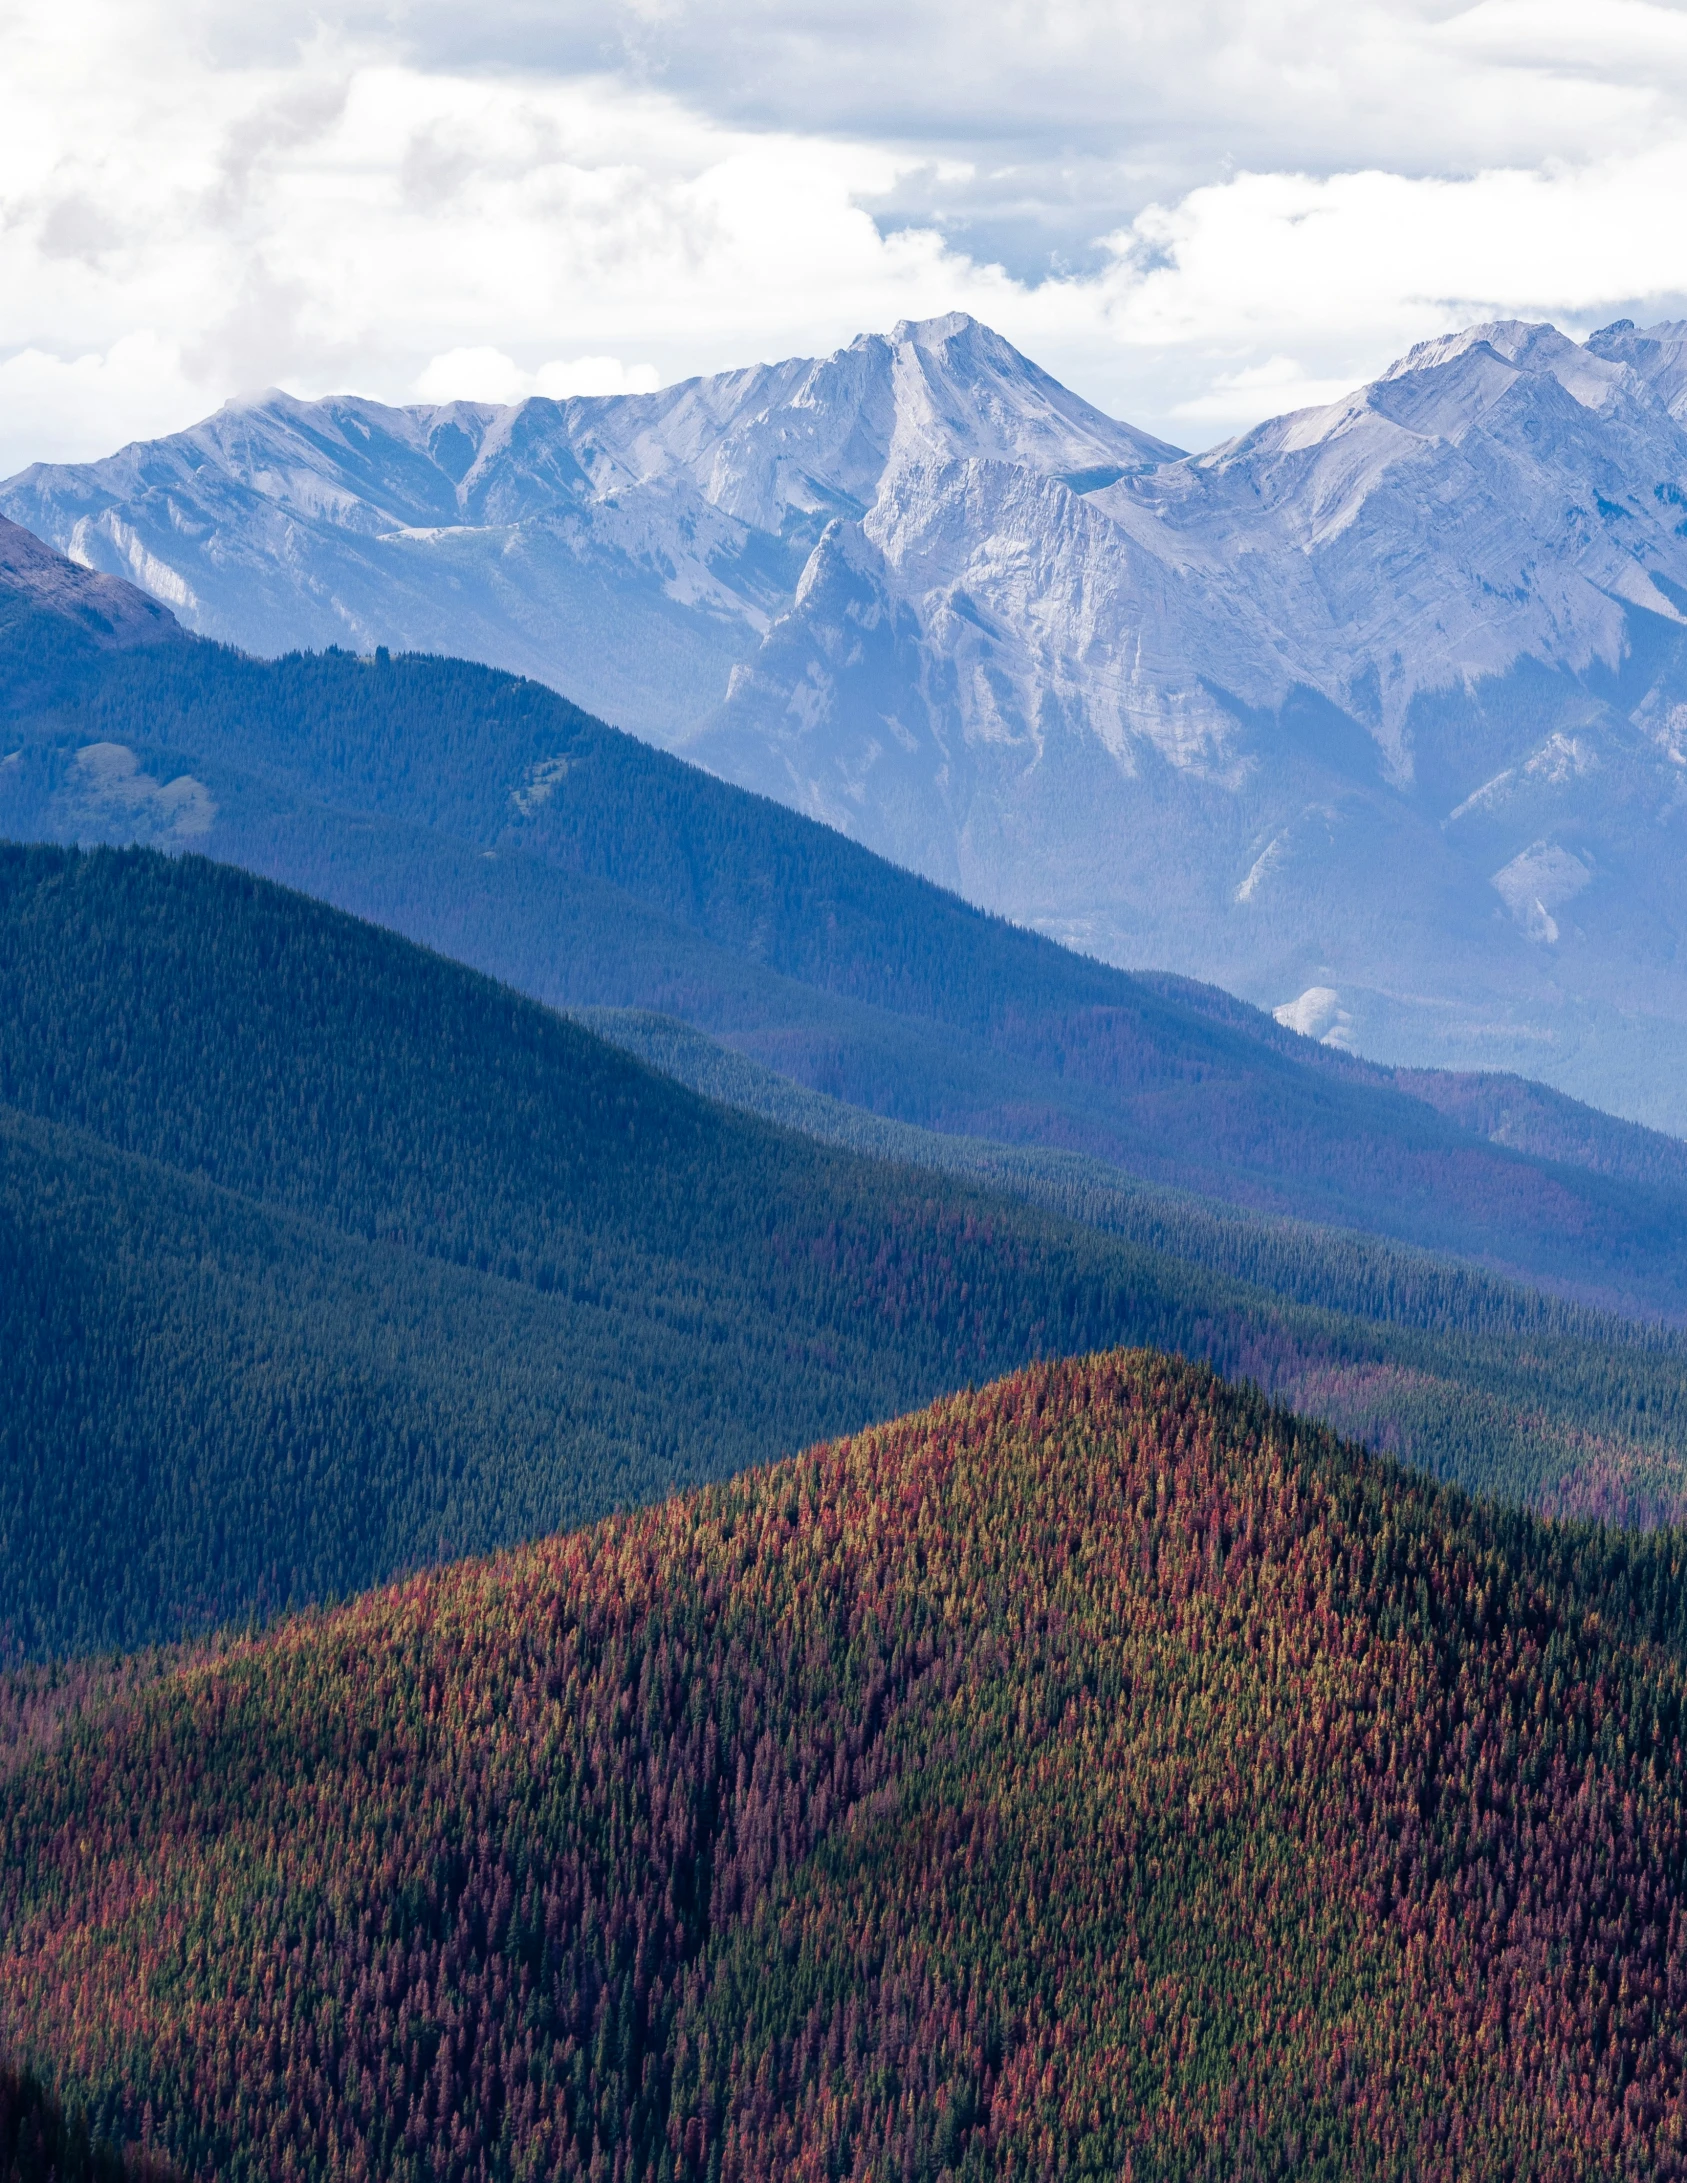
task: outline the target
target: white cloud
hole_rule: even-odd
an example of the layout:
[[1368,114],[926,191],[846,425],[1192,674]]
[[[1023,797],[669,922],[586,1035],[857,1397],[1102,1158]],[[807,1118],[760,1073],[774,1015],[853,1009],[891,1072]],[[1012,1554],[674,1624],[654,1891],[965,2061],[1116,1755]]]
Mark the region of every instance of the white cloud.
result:
[[238,10],[225,0],[0,0],[0,475],[37,456],[94,455],[268,383],[407,399],[617,390],[775,355],[823,349],[900,317],[968,307],[1105,406],[1196,443],[1349,387],[1422,336],[1498,311],[1586,325],[1621,311],[1659,316],[1687,292],[1687,11],[1648,0],[1607,0],[1595,14],[1563,0],[1175,0],[1051,0],[1040,8],[947,0],[729,0],[535,10],[523,0]]
[[577,395],[600,396],[652,391],[662,382],[653,364],[627,365],[613,356],[588,356],[547,362],[534,371],[525,371],[504,352],[488,347],[454,349],[433,358],[414,383],[414,394],[422,402],[444,402],[457,399],[506,404],[534,394],[558,400]]
[[[35,346],[25,347],[0,360],[0,448],[9,439],[23,459],[73,459],[173,428],[203,403],[203,390],[184,372],[178,351],[150,330],[119,337],[106,351],[63,357]],[[90,447],[90,425],[102,436]]]
[[533,392],[532,377],[502,351],[484,346],[454,348],[432,359],[413,384],[416,398],[424,403],[445,403],[456,399],[505,405]]
[[1312,380],[1295,358],[1276,354],[1262,363],[1231,372],[1220,372],[1206,391],[1176,404],[1171,413],[1177,420],[1201,425],[1230,424],[1240,427],[1259,420],[1262,414],[1276,414],[1334,403],[1353,390],[1352,380]]
[[569,361],[555,360],[543,366],[534,374],[534,393],[559,400],[574,396],[603,396],[653,391],[661,382],[655,367],[647,364],[624,365],[619,359],[605,356],[582,356]]
[[1582,314],[1615,297],[1676,292],[1687,285],[1687,230],[1675,215],[1687,184],[1687,143],[1677,143],[1578,167],[1488,171],[1466,179],[1412,178],[1370,171],[1319,179],[1294,175],[1243,176],[1192,193],[1174,208],[1152,208],[1115,241],[1131,323],[1146,338],[1186,338],[1228,327],[1240,338],[1265,327],[1312,331],[1330,323],[1334,300],[1346,325],[1387,337],[1427,307],[1465,315],[1491,306]]

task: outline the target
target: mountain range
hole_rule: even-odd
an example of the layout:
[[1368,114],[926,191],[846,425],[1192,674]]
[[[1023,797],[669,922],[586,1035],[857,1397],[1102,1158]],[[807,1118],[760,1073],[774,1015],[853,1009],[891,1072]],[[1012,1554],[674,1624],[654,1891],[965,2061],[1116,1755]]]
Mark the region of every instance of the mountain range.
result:
[[[1492,327],[1424,350],[1353,402],[1192,459],[1102,417],[968,320],[630,402],[408,411],[270,400],[128,456],[130,502],[37,471],[31,530],[0,515],[0,2183],[730,2183],[1073,2178],[1304,2183],[1687,2178],[1687,1144],[1517,1073],[1424,1067],[1447,993],[1512,995],[1500,1035],[1664,1066],[1675,908],[1675,334]],[[1091,911],[1276,946],[1321,930],[1449,980],[1404,1015],[1329,966],[1268,1008],[1174,969],[1132,970],[1016,888],[1035,878]],[[358,645],[293,650],[260,625],[310,611]],[[560,694],[624,681],[639,736]],[[449,609],[486,660],[410,650]],[[1282,811],[1315,798],[1325,878]],[[246,650],[205,631],[247,613]]]
[[1679,967],[1687,750],[1687,333],[1620,323],[1580,345],[1550,327],[1504,322],[1427,343],[1342,403],[1278,420],[1204,455],[1186,457],[1085,404],[980,324],[956,316],[863,337],[831,358],[760,367],[635,396],[405,409],[274,395],[231,406],[191,431],[81,466],[37,465],[0,486],[0,509],[90,569],[134,579],[192,627],[265,654],[327,643],[454,652],[528,673],[623,727],[806,812],[980,903],[1117,963],[1152,964],[1226,985],[1315,1039],[1404,1063],[1517,1069],[1659,1126],[1687,1128],[1687,987]]
[[336,652],[258,662],[154,620],[89,623],[97,579],[62,564],[63,607],[43,607],[41,573],[8,594],[11,638],[0,666],[0,722],[13,748],[0,767],[0,830],[14,837],[196,848],[378,921],[558,1007],[659,1011],[807,1088],[917,1128],[1080,1155],[1136,1179],[1277,1216],[1385,1235],[1642,1316],[1687,1317],[1687,1154],[1677,1142],[1516,1079],[1390,1069],[1309,1040],[1210,986],[1124,973],[980,911],[824,827],[597,722],[537,683],[456,661]]
[[142,1640],[351,1588],[451,1553],[494,1546],[767,1458],[1026,1357],[1132,1339],[1177,1347],[1445,1477],[1565,1512],[1656,1522],[1687,1508],[1683,1321],[1687,1319],[1687,1150],[1522,1080],[1391,1070],[1309,1041],[1211,987],[1120,972],[987,914],[822,826],[595,721],[539,684],[459,661],[334,653],[261,662],[190,634],[132,589],[0,528],[0,716],[15,747],[0,771],[0,828],[156,847],[0,849],[0,1645],[27,1653]]

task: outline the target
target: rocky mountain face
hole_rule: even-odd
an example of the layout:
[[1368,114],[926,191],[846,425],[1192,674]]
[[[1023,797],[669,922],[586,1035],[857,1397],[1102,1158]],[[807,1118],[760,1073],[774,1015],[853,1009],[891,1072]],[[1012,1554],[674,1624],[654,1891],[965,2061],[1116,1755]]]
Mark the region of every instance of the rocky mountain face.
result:
[[1493,324],[1423,345],[1356,395],[1189,458],[1093,410],[978,323],[955,316],[860,339],[832,358],[762,367],[636,397],[405,409],[273,395],[91,466],[37,466],[0,487],[0,508],[89,568],[133,578],[195,628],[264,652],[331,643],[456,652],[529,672],[634,731],[811,814],[988,905],[1110,960],[1193,972],[1276,1008],[1297,1031],[1403,1062],[1518,1068],[1637,1117],[1687,1130],[1687,980],[1681,958],[1687,785],[1687,327],[1613,327],[1580,346],[1545,325]]

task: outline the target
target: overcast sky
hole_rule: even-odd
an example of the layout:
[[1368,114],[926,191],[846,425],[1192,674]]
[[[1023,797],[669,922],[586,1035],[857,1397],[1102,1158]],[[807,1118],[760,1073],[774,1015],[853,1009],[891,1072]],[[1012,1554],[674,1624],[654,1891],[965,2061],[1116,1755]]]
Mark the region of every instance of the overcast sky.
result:
[[0,476],[34,459],[92,457],[269,384],[403,400],[638,388],[762,358],[823,351],[903,317],[969,308],[1101,406],[1189,447],[1346,389],[1425,335],[1496,314],[1548,317],[1579,334],[1615,316],[1687,316],[1687,0],[827,0],[323,0],[0,0]]

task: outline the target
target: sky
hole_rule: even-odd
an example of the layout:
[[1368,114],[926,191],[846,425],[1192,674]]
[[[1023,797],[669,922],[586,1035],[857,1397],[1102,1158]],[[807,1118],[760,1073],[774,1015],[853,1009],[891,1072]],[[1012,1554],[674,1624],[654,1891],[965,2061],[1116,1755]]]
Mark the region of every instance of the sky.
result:
[[36,460],[88,460],[272,385],[403,401],[625,391],[775,357],[823,352],[903,318],[969,309],[1095,403],[1185,447],[1204,447],[1281,411],[1336,398],[1422,338],[1492,316],[1547,318],[1580,335],[1610,319],[1687,317],[1687,0],[835,0],[259,0],[0,0],[0,477]]

